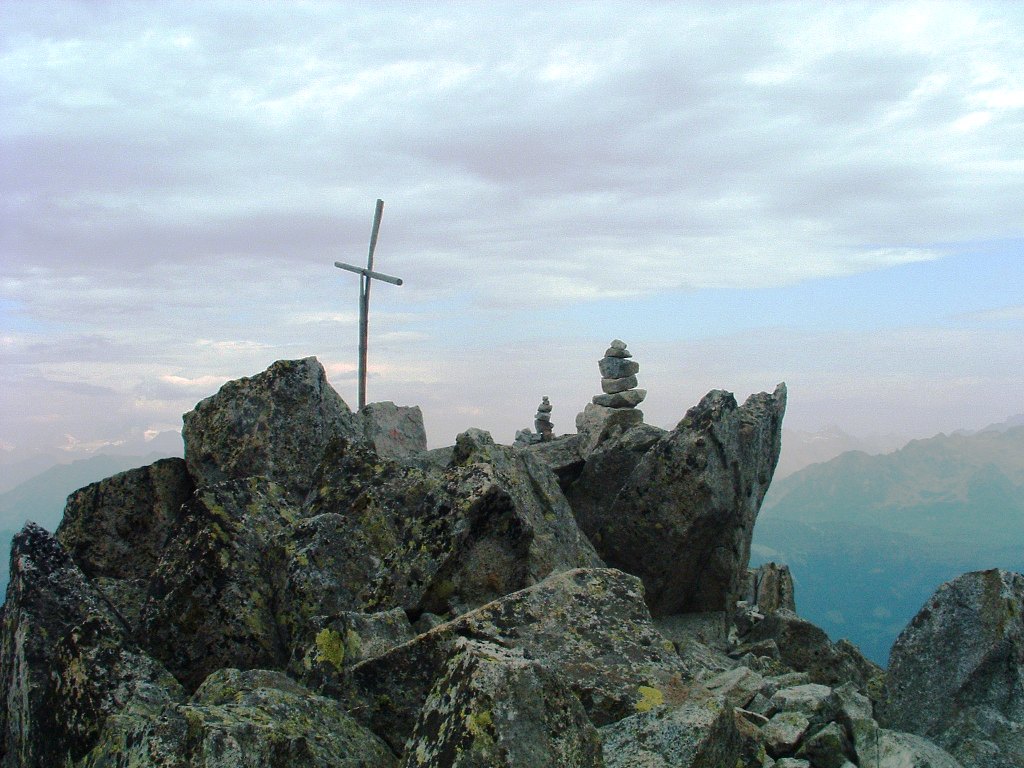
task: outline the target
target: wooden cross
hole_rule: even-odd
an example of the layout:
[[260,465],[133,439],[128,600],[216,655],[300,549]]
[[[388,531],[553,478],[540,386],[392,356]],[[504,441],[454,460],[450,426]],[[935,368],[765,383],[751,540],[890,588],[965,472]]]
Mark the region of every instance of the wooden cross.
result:
[[370,284],[372,278],[400,286],[404,283],[402,279],[373,271],[373,260],[384,204],[379,198],[376,202],[376,207],[370,240],[367,267],[363,268],[340,262],[333,263],[337,267],[360,275],[360,291],[359,302],[360,312],[359,327],[360,333],[358,365],[359,369],[358,394],[358,406],[360,410],[366,406],[366,391],[368,332],[368,319]]

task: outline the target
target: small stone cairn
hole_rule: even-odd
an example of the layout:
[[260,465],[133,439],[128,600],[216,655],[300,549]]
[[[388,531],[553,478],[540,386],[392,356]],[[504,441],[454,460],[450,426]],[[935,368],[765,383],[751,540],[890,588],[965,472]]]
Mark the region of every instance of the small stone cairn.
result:
[[553,440],[553,425],[550,414],[553,409],[548,397],[544,395],[535,415],[534,427],[537,432],[533,432],[528,428],[517,431],[513,445],[524,446],[544,442],[549,442]]
[[646,397],[646,390],[637,388],[639,364],[633,360],[625,342],[615,338],[610,344],[603,357],[598,363],[601,374],[602,393],[593,397],[592,401],[576,418],[577,431],[584,438],[580,449],[585,456],[595,449],[601,442],[616,434],[643,423],[643,413],[636,408]]
[[537,432],[541,438],[541,442],[548,442],[552,440],[553,436],[553,424],[550,419],[550,415],[552,407],[547,396],[543,396],[542,401],[537,410],[534,425]]

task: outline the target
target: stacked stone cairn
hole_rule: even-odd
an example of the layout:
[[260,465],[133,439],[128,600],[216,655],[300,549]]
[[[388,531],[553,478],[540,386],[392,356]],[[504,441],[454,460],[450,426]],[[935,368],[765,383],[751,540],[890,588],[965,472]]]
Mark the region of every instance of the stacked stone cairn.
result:
[[643,422],[643,413],[636,408],[646,397],[646,390],[637,388],[639,364],[633,360],[625,342],[615,338],[610,344],[603,357],[598,363],[601,374],[602,393],[593,397],[591,402],[576,418],[577,431],[585,437],[581,449],[586,455],[601,442],[615,434],[620,433]]
[[528,428],[517,430],[513,445],[523,447],[543,442],[549,442],[554,439],[553,430],[553,424],[550,416],[552,409],[548,396],[544,395],[535,415],[534,425],[535,433]]
[[550,415],[552,408],[548,396],[543,396],[542,401],[537,410],[534,425],[537,432],[540,436],[541,442],[550,442],[553,438],[553,424],[550,419]]

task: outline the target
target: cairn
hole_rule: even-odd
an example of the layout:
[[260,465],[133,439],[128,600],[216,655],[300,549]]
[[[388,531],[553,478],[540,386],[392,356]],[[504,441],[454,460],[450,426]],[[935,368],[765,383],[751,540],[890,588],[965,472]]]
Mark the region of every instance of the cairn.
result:
[[584,437],[581,449],[584,455],[588,454],[606,439],[643,423],[643,413],[636,408],[646,397],[646,390],[637,388],[639,364],[633,360],[625,342],[615,338],[610,344],[603,357],[598,363],[601,376],[602,393],[593,397],[591,402],[576,418],[577,432]]
[[528,428],[517,430],[513,445],[519,447],[523,447],[543,442],[551,442],[554,438],[553,431],[554,425],[551,421],[552,406],[547,395],[543,397],[535,415],[534,425],[535,433]]
[[543,396],[542,401],[537,410],[534,425],[537,432],[540,436],[542,442],[550,442],[553,438],[553,424],[550,419],[550,415],[552,408],[548,396]]

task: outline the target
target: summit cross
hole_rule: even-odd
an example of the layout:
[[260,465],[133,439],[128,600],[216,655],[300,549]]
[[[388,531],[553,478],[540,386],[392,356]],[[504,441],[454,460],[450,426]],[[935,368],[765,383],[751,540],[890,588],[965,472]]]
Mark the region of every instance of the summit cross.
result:
[[360,275],[359,313],[359,330],[360,334],[358,368],[358,410],[364,408],[366,404],[367,353],[368,347],[368,319],[370,284],[371,279],[381,280],[399,286],[403,284],[402,279],[373,271],[373,261],[384,204],[382,199],[377,199],[370,241],[366,268],[335,261],[334,266]]

